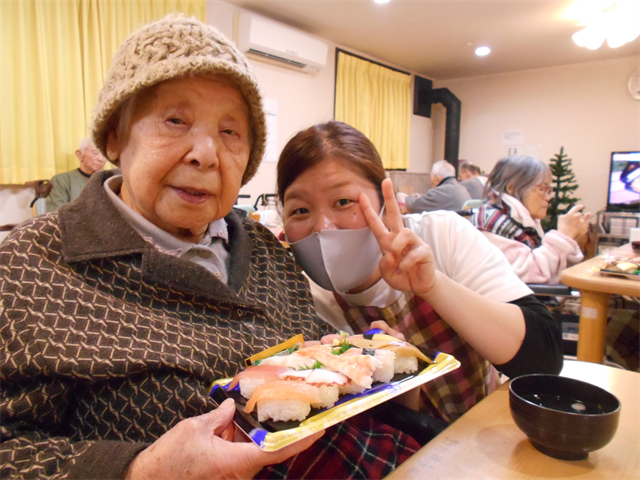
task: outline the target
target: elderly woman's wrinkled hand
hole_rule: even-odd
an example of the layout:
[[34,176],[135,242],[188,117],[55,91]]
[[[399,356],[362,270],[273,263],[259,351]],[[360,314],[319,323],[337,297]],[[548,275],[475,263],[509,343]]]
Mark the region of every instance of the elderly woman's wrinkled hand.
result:
[[265,466],[282,462],[292,456],[306,449],[322,436],[324,430],[274,452],[264,452],[257,445],[250,441],[234,428],[232,421],[235,410],[234,400],[228,399],[215,410],[203,415],[183,420],[156,441],[150,447],[138,454],[130,466],[125,477],[128,480],[153,479],[239,479],[252,478]]
[[434,262],[434,258],[431,248],[411,230],[405,227],[399,207],[394,194],[391,180],[385,179],[382,183],[382,187],[386,211],[383,222],[372,207],[368,198],[364,193],[360,195],[359,202],[365,217],[381,249],[383,255],[379,265],[381,275],[392,288],[412,293],[419,296],[428,293],[435,284],[437,279]]
[[589,226],[589,220],[591,217],[591,213],[582,214],[583,205],[576,205],[566,214],[558,217],[558,231],[566,235],[575,240],[577,240],[585,234],[587,233]]

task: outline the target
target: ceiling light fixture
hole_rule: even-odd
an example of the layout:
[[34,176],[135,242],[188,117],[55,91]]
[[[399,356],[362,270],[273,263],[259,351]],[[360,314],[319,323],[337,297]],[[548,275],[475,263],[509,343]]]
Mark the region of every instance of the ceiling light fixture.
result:
[[475,54],[478,56],[484,56],[488,55],[491,51],[491,49],[489,47],[485,46],[480,46],[475,50]]
[[380,4],[384,4],[389,2],[391,0],[374,0],[375,3]]
[[576,0],[565,14],[569,18],[578,19],[585,28],[575,33],[572,37],[574,42],[579,46],[594,50],[598,49],[606,39],[610,48],[617,48],[636,39],[640,34],[640,3],[636,0],[610,1]]

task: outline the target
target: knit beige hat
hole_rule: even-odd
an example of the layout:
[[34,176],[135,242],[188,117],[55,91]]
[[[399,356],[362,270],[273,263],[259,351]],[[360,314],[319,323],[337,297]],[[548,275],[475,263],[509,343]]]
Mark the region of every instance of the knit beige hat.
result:
[[99,94],[90,129],[95,146],[106,156],[107,130],[111,118],[125,99],[145,88],[166,80],[188,75],[209,74],[223,74],[233,80],[240,89],[251,110],[251,151],[249,161],[242,180],[242,185],[246,184],[255,174],[262,159],[266,140],[266,127],[261,95],[251,67],[244,55],[225,37],[214,28],[193,18],[187,18],[181,14],[170,14],[162,19],[143,26],[132,33],[120,47],[113,60],[104,84]]

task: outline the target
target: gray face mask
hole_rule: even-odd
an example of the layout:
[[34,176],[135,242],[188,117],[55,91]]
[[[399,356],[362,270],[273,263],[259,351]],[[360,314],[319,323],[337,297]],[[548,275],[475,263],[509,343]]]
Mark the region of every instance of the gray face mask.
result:
[[351,290],[363,284],[373,273],[382,256],[378,243],[370,228],[366,227],[362,229],[350,230],[324,230],[313,233],[295,243],[290,243],[291,248],[298,263],[313,281],[325,289],[343,293]]

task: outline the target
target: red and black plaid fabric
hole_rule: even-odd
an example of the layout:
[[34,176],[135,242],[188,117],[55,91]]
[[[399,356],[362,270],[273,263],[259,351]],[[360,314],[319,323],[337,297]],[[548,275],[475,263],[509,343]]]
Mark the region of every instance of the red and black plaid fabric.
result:
[[391,427],[366,416],[366,414],[360,414],[327,430],[324,436],[309,448],[285,462],[262,469],[254,479],[383,479],[418,450],[420,446],[413,438]]
[[421,410],[450,422],[455,420],[488,394],[495,388],[497,376],[492,365],[482,357],[445,322],[433,309],[429,303],[418,297],[407,293],[402,296],[400,300],[386,308],[367,306],[349,306],[339,295],[334,294],[336,300],[344,312],[345,318],[355,333],[368,331],[370,323],[376,320],[383,320],[393,328],[404,334],[406,340],[420,348],[433,352],[443,352],[454,356],[462,364],[459,368],[423,385],[421,389]]

